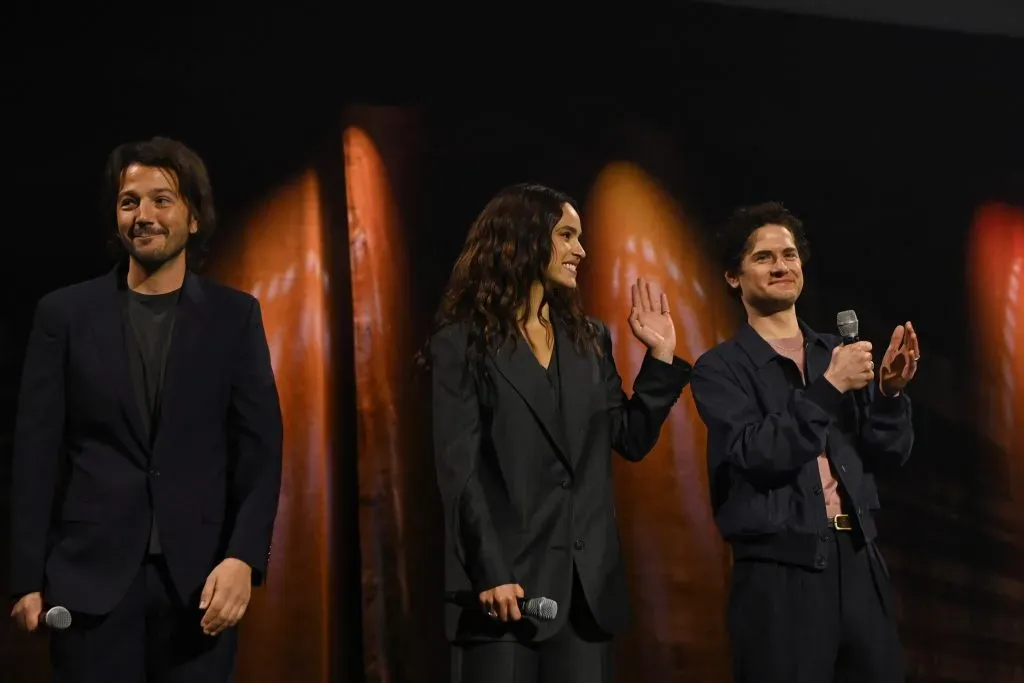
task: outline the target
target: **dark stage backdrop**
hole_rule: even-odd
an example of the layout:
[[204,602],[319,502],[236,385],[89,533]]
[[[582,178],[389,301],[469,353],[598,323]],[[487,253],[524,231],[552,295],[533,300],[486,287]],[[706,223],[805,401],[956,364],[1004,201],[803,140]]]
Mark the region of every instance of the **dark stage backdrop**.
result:
[[[1024,50],[1007,40],[690,5],[648,26],[630,48],[609,52],[603,35],[580,37],[586,72],[614,97],[564,95],[566,75],[532,63],[514,66],[521,78],[495,86],[494,98],[454,97],[428,106],[341,107],[314,95],[332,89],[339,59],[319,55],[317,79],[297,57],[276,81],[269,57],[247,57],[252,35],[216,34],[220,49],[196,56],[189,97],[164,99],[152,113],[101,100],[93,103],[105,126],[67,120],[71,133],[50,144],[23,133],[26,198],[59,167],[67,177],[95,177],[105,151],[121,140],[163,132],[192,143],[210,164],[225,223],[209,268],[213,275],[259,296],[263,306],[287,427],[283,494],[267,587],[257,592],[242,632],[241,681],[428,683],[446,680],[447,660],[441,622],[441,518],[434,480],[426,386],[411,364],[468,226],[490,196],[505,184],[530,180],[561,187],[581,200],[588,257],[580,280],[585,304],[614,330],[616,360],[629,391],[641,350],[628,331],[626,283],[641,272],[667,289],[680,332],[677,353],[691,360],[733,331],[740,320],[708,248],[709,229],[735,204],[779,198],[806,220],[814,248],[800,313],[816,328],[832,330],[836,310],[856,308],[865,334],[882,348],[894,325],[912,318],[922,335],[924,362],[913,391],[919,440],[910,466],[883,483],[882,545],[893,573],[912,682],[1024,681],[1024,525],[1018,512],[1024,500],[1024,300],[1020,291],[1024,265],[1024,99],[1019,94]],[[708,512],[703,430],[686,389],[655,451],[641,464],[615,463],[616,496],[633,597],[634,626],[617,643],[618,681],[728,681],[729,661],[724,619],[730,562]],[[102,271],[98,232],[77,231],[77,222],[58,245],[72,257],[64,269],[21,258],[11,265],[17,282],[4,290],[13,326],[3,330],[9,376],[15,377],[34,303],[43,292]],[[3,633],[0,659],[5,681],[45,681],[45,640]],[[23,130],[30,130],[41,102],[64,106],[42,85],[24,107]],[[98,92],[124,81],[119,60],[90,76]],[[69,188],[72,206],[91,206],[93,185]],[[336,44],[311,40],[307,21],[295,45]],[[14,380],[4,383],[3,405],[13,406]],[[33,205],[23,225],[41,223]]]
[[[253,681],[270,672],[301,672],[309,680],[441,681],[448,667],[440,626],[440,519],[433,478],[426,391],[410,360],[426,335],[432,310],[465,229],[488,195],[474,186],[496,188],[508,180],[552,177],[582,199],[588,259],[581,285],[589,309],[610,323],[617,361],[628,391],[643,351],[626,326],[629,282],[642,272],[666,290],[680,328],[679,354],[692,359],[733,332],[740,318],[707,247],[707,223],[685,187],[699,171],[688,162],[685,132],[648,120],[605,121],[601,145],[585,147],[568,133],[541,162],[539,152],[561,129],[536,116],[491,113],[459,121],[443,111],[396,107],[358,107],[345,110],[319,170],[334,162],[344,172],[345,225],[322,218],[325,193],[309,173],[282,188],[266,206],[251,213],[243,241],[224,253],[226,274],[264,299],[290,427],[286,496],[274,546],[294,549],[278,554],[275,578],[254,609],[244,645],[243,669]],[[820,225],[850,220],[833,208],[809,219],[816,252],[802,314],[821,329],[831,329],[834,310],[854,305],[879,348],[894,324],[909,318],[918,323],[929,363],[915,393],[920,438],[913,464],[886,482],[883,545],[895,577],[899,613],[914,681],[1014,680],[1021,670],[1020,524],[1012,514],[1021,495],[1019,415],[1022,408],[1018,329],[1022,210],[1005,199],[982,202],[940,228],[964,260],[964,277],[935,283],[941,311],[900,292],[904,282],[927,270],[917,256],[909,256],[899,272],[865,271],[859,292],[841,291],[849,269],[828,267],[847,250],[845,230],[835,237]],[[634,625],[618,642],[619,680],[728,680],[729,667],[724,615],[731,561],[709,517],[703,432],[688,389],[672,414],[656,450],[641,464],[615,463],[617,503],[633,594]],[[330,419],[334,368],[322,351],[332,345],[317,333],[348,322],[324,323],[335,300],[350,303],[355,448],[335,446],[335,460],[322,456],[346,437]],[[334,502],[332,462],[354,460],[359,503]],[[862,239],[881,245],[895,229],[910,243],[925,235],[885,217],[860,231]],[[358,670],[331,656],[333,644],[346,637],[359,640]],[[358,557],[359,580],[330,569],[331,548]],[[299,619],[318,624],[320,637],[291,641],[282,627]],[[327,274],[317,253],[348,261],[347,282]],[[960,323],[962,342],[949,338],[948,308],[960,305],[969,312]],[[360,605],[332,610],[341,590],[356,590]],[[504,153],[511,169],[481,166],[479,158]],[[311,599],[297,606],[285,596],[300,592]]]

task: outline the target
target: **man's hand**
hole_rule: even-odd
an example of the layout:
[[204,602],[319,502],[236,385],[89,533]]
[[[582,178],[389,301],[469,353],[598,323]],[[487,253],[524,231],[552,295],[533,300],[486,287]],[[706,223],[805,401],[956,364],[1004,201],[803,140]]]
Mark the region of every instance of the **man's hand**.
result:
[[206,635],[215,636],[227,629],[236,625],[244,616],[251,597],[251,567],[240,560],[233,558],[226,558],[210,573],[202,592],[199,608],[206,611],[201,621],[201,627]]
[[522,587],[517,584],[504,584],[480,593],[479,600],[485,614],[491,618],[502,622],[517,621],[522,618],[518,605],[518,598],[526,597]]
[[18,628],[28,632],[33,632],[39,627],[39,623],[43,610],[43,601],[41,592],[34,592],[25,595],[18,600],[11,613],[11,616]]
[[831,361],[824,374],[825,378],[842,393],[852,390],[858,390],[867,386],[872,380],[874,376],[874,365],[871,354],[871,342],[862,341],[850,344],[837,346],[833,349]]
[[879,374],[879,387],[882,394],[891,397],[899,393],[910,381],[916,373],[920,356],[920,351],[917,334],[909,320],[905,325],[898,325],[894,330],[889,345],[883,357]]

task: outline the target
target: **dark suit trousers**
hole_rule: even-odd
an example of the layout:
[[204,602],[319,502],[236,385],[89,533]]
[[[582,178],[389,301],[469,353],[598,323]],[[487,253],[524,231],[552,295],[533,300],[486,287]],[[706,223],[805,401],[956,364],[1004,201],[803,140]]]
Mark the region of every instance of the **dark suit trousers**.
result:
[[735,563],[728,619],[732,641],[734,680],[738,683],[902,683],[906,677],[888,577],[875,548],[858,544],[852,532],[830,531],[831,541],[827,567],[821,572],[773,562],[743,561]]
[[574,568],[574,584],[569,607],[569,616],[563,628],[552,638],[536,643],[523,643],[512,641],[458,645],[452,645],[451,674],[452,683],[612,683],[612,638],[600,629],[587,604]]
[[54,683],[230,683],[234,681],[234,666],[237,641],[237,629],[229,629],[215,637],[203,635],[200,625],[202,613],[197,606],[187,607],[181,603],[172,585],[162,556],[152,556],[145,561],[125,597],[109,614],[97,616],[74,613],[72,626],[65,631],[57,631],[51,634],[51,654]]

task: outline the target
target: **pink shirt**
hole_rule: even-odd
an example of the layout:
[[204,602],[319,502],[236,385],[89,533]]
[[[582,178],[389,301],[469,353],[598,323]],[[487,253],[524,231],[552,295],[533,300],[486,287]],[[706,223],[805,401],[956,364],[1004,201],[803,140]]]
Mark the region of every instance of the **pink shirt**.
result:
[[[832,470],[830,461],[823,452],[816,458],[820,477],[827,516],[831,519],[836,515],[842,513],[841,499],[838,489],[838,482]],[[804,383],[806,384],[804,340],[802,334],[789,339],[767,340],[772,347],[780,354],[794,361],[801,373]]]

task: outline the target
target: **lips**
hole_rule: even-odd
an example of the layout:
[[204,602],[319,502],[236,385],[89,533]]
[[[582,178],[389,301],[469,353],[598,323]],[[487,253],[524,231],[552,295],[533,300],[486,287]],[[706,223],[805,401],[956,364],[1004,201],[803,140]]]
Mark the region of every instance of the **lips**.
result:
[[562,263],[562,266],[574,275],[577,273],[578,263],[572,262]]

